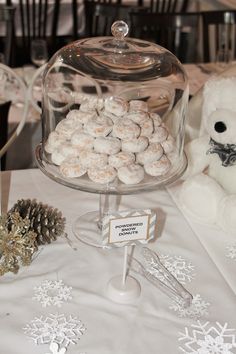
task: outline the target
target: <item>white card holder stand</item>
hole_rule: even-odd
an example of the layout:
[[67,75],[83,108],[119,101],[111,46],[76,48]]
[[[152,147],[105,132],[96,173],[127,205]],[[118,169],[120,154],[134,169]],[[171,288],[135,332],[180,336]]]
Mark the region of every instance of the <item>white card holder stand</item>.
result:
[[128,247],[130,246],[124,246],[124,253],[123,270],[123,274],[111,278],[107,285],[107,297],[111,300],[117,303],[124,304],[129,304],[136,300],[140,295],[141,291],[141,287],[139,281],[135,278],[127,274],[128,272]]
[[111,213],[104,216],[102,220],[102,227],[103,243],[105,247],[124,247],[123,271],[122,274],[111,278],[108,283],[106,294],[108,298],[115,302],[123,304],[127,304],[131,303],[137,299],[141,292],[141,287],[139,281],[128,273],[128,248],[137,244],[145,244],[154,238],[154,234],[156,221],[156,213],[148,208],[143,210],[129,210]]

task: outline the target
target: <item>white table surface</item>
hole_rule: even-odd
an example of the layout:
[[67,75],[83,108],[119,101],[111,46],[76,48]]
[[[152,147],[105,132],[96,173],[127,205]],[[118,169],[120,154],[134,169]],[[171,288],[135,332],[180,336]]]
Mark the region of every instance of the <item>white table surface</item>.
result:
[[[174,200],[178,201],[178,183],[167,190],[154,191],[136,195],[122,196],[119,210],[138,208],[152,208],[157,212],[158,228],[155,241],[148,245],[164,259],[169,260],[169,266],[196,300],[195,317],[192,312],[185,318],[186,312],[174,310],[172,301],[158,289],[137,275],[136,277],[141,283],[141,296],[130,305],[122,305],[114,303],[107,298],[105,289],[109,280],[114,276],[122,273],[123,249],[104,250],[86,245],[77,240],[72,233],[72,224],[77,216],[98,208],[98,195],[73,190],[54,182],[37,169],[6,172],[2,174],[3,210],[9,209],[19,198],[34,198],[61,210],[66,219],[66,231],[76,250],[72,249],[63,237],[49,245],[41,247],[37,256],[30,266],[20,268],[18,274],[7,273],[0,278],[0,324],[1,354],[49,354],[49,344],[36,344],[24,334],[23,327],[41,317],[43,325],[38,334],[45,328],[46,318],[50,319],[55,314],[62,314],[67,320],[70,315],[77,317],[87,327],[77,344],[68,346],[67,353],[106,354],[175,354],[180,353],[225,354],[236,353],[236,320],[235,316],[236,300],[236,279],[235,275],[236,259],[235,235],[225,234],[215,227],[208,227],[195,223],[185,217]],[[62,280],[65,286],[71,287],[71,299],[63,303],[61,307],[53,305],[45,307],[38,301],[32,299],[35,294],[34,288],[40,286],[44,280]],[[135,256],[140,247],[136,246]]]

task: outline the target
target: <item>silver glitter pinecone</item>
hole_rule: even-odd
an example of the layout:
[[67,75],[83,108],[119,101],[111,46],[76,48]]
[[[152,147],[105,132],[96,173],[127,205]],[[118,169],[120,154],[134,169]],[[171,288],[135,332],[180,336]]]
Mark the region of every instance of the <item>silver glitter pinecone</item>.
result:
[[65,225],[65,218],[63,217],[61,212],[54,208],[42,203],[35,200],[25,199],[21,199],[16,202],[12,208],[8,213],[18,211],[20,215],[23,219],[28,218],[30,221],[30,227],[37,235],[36,241],[38,245],[50,243],[55,240],[64,233]]

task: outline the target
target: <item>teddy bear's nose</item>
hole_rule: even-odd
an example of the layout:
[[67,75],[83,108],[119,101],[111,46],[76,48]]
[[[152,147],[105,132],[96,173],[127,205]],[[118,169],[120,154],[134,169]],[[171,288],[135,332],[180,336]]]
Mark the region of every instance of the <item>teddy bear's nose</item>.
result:
[[220,121],[219,121],[217,122],[216,122],[214,127],[216,132],[220,133],[224,133],[222,132],[226,131],[227,128],[224,122]]

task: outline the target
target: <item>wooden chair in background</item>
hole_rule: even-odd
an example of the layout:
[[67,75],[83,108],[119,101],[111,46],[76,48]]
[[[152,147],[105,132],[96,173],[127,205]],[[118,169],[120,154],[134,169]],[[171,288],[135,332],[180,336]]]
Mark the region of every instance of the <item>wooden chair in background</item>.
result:
[[[60,0],[19,0],[18,4],[20,21],[15,29],[15,33],[17,29],[17,37],[15,34],[15,52],[16,62],[13,64],[16,66],[21,65],[26,63],[30,63],[30,55],[31,39],[45,39],[48,45],[49,55],[53,54],[57,48],[57,33],[59,16],[60,4]],[[52,13],[52,21],[49,17],[48,14],[49,8]],[[8,3],[12,1],[8,0]]]
[[[149,7],[151,12],[166,13],[186,12],[188,7],[189,0],[150,0],[150,4]],[[141,0],[140,5],[144,5],[143,0]]]
[[[9,67],[5,65],[0,63],[0,129],[0,149],[1,169],[5,171],[6,165],[6,155],[7,151],[12,144],[21,132],[25,124],[26,118],[28,113],[29,101],[26,92],[26,86],[22,78],[17,74]],[[12,104],[20,104],[22,108],[20,111],[20,117],[13,131],[9,132],[9,115]]]
[[176,55],[180,61],[184,63],[189,62],[198,62],[198,56],[196,43],[199,33],[199,23],[200,17],[199,13],[136,13],[130,12],[131,22],[131,36],[142,39],[154,42],[166,48]]
[[[85,36],[88,36],[90,32],[91,28],[91,22],[92,22],[89,16],[93,16],[92,10],[96,8],[96,4],[107,4],[112,13],[113,13],[112,6],[112,5],[121,4],[123,0],[84,0],[83,2],[84,8],[86,27],[85,32]],[[74,39],[78,39],[78,6],[82,6],[81,5],[78,0],[72,0],[72,4],[73,24],[73,35]],[[90,2],[93,4],[88,4]],[[89,22],[89,24],[86,23]]]
[[[7,65],[11,65],[12,61],[13,39],[14,22],[15,8],[14,6],[10,6],[0,5],[0,22],[3,26],[5,32],[1,39],[1,49],[3,56],[3,60]],[[9,110],[11,105],[11,101],[5,100],[1,100],[0,105],[0,150],[4,146],[7,141],[8,137],[8,118]],[[5,81],[4,76],[4,72],[0,69],[0,92],[1,90],[1,84],[3,88],[3,86]],[[6,155],[4,154],[1,159],[1,168],[5,170],[6,164]]]
[[2,37],[1,38],[1,52],[3,53],[4,59],[4,63],[7,65],[11,66],[11,65],[13,61],[13,48],[14,26],[15,6],[10,6],[0,5],[0,22],[2,26],[4,29],[4,33]]
[[233,59],[236,58],[236,10],[223,10],[217,11],[202,12],[203,32],[203,47],[204,61],[207,62],[213,61],[213,62],[217,60],[217,55],[220,51],[224,51],[229,54],[229,59]]
[[[0,150],[3,148],[6,143],[8,139],[8,120],[9,110],[11,105],[11,101],[6,101],[8,102],[0,103]],[[1,163],[0,170],[4,171],[6,168],[6,153],[3,153],[2,157],[0,157],[1,161]]]
[[[130,24],[130,20],[129,13],[132,11],[142,11],[142,8],[135,6],[137,7],[116,3],[117,4],[111,3],[102,3],[94,1],[89,0],[85,0],[84,2],[86,22],[86,28],[85,30],[86,36],[92,37],[93,36],[107,36],[111,35],[111,27],[114,22],[118,20],[122,20]],[[147,11],[144,9],[145,13]]]

